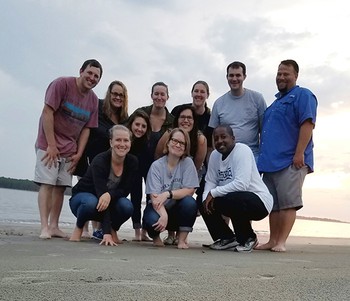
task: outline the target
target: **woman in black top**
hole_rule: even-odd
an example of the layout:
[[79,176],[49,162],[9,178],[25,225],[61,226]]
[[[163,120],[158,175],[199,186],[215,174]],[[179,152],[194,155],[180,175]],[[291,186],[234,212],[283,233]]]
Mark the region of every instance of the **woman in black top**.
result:
[[[125,123],[128,117],[128,92],[126,87],[120,80],[114,80],[109,85],[104,99],[99,99],[98,127],[90,129],[90,133],[88,141],[83,154],[74,172],[78,179],[84,175],[88,167],[96,155],[109,149],[110,145],[109,138],[109,131],[111,127],[116,124],[121,124]],[[96,223],[92,223],[93,229],[93,237],[100,236],[101,230],[99,230],[100,226]],[[90,237],[88,226],[88,221],[84,227],[83,237]]]
[[131,195],[131,201],[134,207],[134,211],[132,216],[132,220],[133,226],[135,233],[134,241],[150,241],[147,235],[147,231],[144,229],[142,229],[141,218],[142,187],[142,178],[146,180],[148,170],[147,157],[148,143],[150,138],[151,130],[151,126],[148,114],[145,111],[138,109],[129,118],[127,126],[132,133],[132,143],[130,153],[134,155],[138,158],[139,166],[139,172],[137,175],[136,184],[132,188]]
[[116,232],[125,221],[129,219],[133,212],[133,206],[129,199],[126,198],[130,193],[135,181],[135,176],[138,172],[138,160],[134,155],[128,154],[131,146],[131,132],[124,126],[120,125],[116,125],[111,128],[110,147],[108,151],[98,154],[91,163],[86,173],[72,189],[72,196],[70,200],[70,207],[73,213],[77,218],[76,226],[70,239],[72,241],[79,241],[82,234],[84,223],[89,220],[101,221],[104,235],[100,244],[110,245],[113,246],[117,245],[118,239]]
[[82,157],[81,158],[75,171],[74,175],[81,177],[85,174],[89,165],[96,155],[109,149],[110,145],[109,140],[109,131],[112,126],[116,124],[124,124],[128,118],[128,92],[126,86],[120,81],[115,80],[111,82],[108,88],[104,99],[99,100],[98,127],[90,129],[90,135]]

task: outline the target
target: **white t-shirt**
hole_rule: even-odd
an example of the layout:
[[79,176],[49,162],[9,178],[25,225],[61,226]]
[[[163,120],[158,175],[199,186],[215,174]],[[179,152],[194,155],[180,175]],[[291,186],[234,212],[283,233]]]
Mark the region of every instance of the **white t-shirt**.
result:
[[205,178],[206,182],[203,197],[203,202],[210,191],[213,198],[224,196],[230,192],[245,191],[251,192],[257,195],[264,204],[268,212],[271,212],[273,204],[273,199],[262,179],[257,169],[256,163],[251,149],[247,145],[240,143],[236,143],[236,145],[228,156],[222,161],[222,154],[215,150],[212,152],[209,160],[207,173]]

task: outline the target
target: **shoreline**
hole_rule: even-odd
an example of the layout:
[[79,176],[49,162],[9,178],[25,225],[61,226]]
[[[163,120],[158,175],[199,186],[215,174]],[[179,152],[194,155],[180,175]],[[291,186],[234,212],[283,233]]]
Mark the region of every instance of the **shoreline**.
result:
[[[148,242],[132,242],[133,229],[123,229],[118,232],[119,238],[128,240],[117,247],[99,246],[98,242],[92,239],[87,239],[80,242],[72,242],[59,238],[44,240],[38,238],[40,226],[34,225],[6,224],[0,223],[0,270],[1,300],[171,300],[265,300],[347,300],[350,293],[350,268],[347,264],[350,252],[350,239],[290,237],[287,246],[288,251],[284,253],[256,250],[245,254],[228,251],[216,251],[201,247],[203,243],[212,242],[208,233],[192,232],[189,237],[190,250],[178,250],[174,245],[158,249]],[[72,228],[63,226],[61,229],[71,234]],[[262,243],[268,235],[258,235]]]
[[[22,222],[14,221],[16,222],[7,222],[7,223],[0,221],[0,239],[2,235],[13,236],[25,236],[38,237],[40,233],[40,223]],[[293,235],[292,232],[287,241],[287,245],[290,244],[300,245],[304,244],[321,245],[328,245],[332,244],[337,245],[350,246],[350,237],[333,237],[305,236]],[[193,232],[189,234],[189,240],[197,243],[195,244],[204,243],[211,243],[212,240],[209,234],[206,230],[194,228]],[[124,224],[118,232],[119,237],[128,241],[133,239],[134,230],[130,227]],[[60,228],[70,236],[74,227],[73,223],[68,222],[66,223],[60,223]],[[258,231],[256,233],[260,243],[264,243],[269,239],[269,234],[265,231]],[[166,236],[165,231],[160,236]]]
[[[323,217],[311,216],[297,215],[296,220],[316,221],[323,222],[337,223],[346,224],[350,224],[350,220],[347,221],[334,218]],[[0,187],[0,189],[8,190],[12,190],[16,192],[22,192],[27,193],[25,192],[34,193],[36,197],[38,191],[21,189],[15,188],[4,187]],[[30,181],[27,179],[22,179],[8,178],[17,181]],[[71,195],[70,193],[65,193],[65,197],[68,201]],[[145,206],[145,200],[142,201],[143,206]],[[6,178],[4,177],[0,177],[1,178]],[[1,224],[3,222],[1,221],[0,221]],[[37,209],[36,206],[35,209]]]
[[[10,222],[6,223],[0,221],[0,239],[2,235],[13,236],[27,236],[38,237],[40,234],[40,223],[20,222]],[[290,244],[300,245],[304,244],[321,245],[328,245],[332,244],[337,245],[350,246],[350,238],[345,237],[327,237],[305,236],[300,236],[291,234],[287,241],[287,245]],[[199,230],[194,228],[193,232],[189,233],[189,240],[197,243],[195,244],[204,243],[211,243],[212,240],[209,234],[206,230]],[[133,239],[134,230],[130,227],[123,225],[118,233],[119,237],[128,241]],[[60,228],[70,236],[75,225],[71,223],[60,223]],[[256,231],[257,236],[260,243],[264,243],[269,239],[269,234],[264,231]],[[166,236],[165,231],[160,236]]]

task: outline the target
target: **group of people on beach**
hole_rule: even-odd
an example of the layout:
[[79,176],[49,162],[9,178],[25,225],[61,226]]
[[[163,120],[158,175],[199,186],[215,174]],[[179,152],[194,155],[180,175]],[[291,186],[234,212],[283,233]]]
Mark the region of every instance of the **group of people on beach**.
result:
[[[192,231],[196,218],[203,218],[213,242],[203,245],[214,250],[232,250],[238,252],[249,252],[256,249],[286,252],[286,242],[296,218],[296,211],[302,208],[302,185],[307,173],[313,172],[313,147],[312,134],[316,121],[317,99],[311,91],[296,84],[300,66],[293,60],[284,60],[279,64],[276,77],[277,92],[275,101],[268,107],[261,93],[242,87],[246,76],[246,67],[244,63],[236,61],[227,65],[226,76],[230,90],[215,101],[212,110],[208,109],[209,85],[204,81],[200,80],[193,84],[191,92],[192,102],[178,105],[170,113],[166,105],[169,95],[168,86],[163,82],[155,82],[151,89],[152,104],[137,109],[129,116],[127,87],[120,81],[113,81],[109,85],[104,99],[99,100],[92,89],[99,83],[103,72],[101,64],[95,59],[84,61],[78,77],[61,77],[51,82],[46,92],[44,107],[40,118],[36,149],[35,182],[40,185],[38,200],[41,224],[40,238],[67,237],[59,228],[59,218],[63,203],[65,189],[72,186],[72,175],[78,176],[78,182],[72,189],[69,205],[77,220],[70,241],[79,241],[83,237],[89,237],[88,226],[91,220],[93,227],[93,237],[100,239],[100,244],[115,246],[122,242],[117,235],[121,225],[131,217],[136,241],[153,241],[154,246],[175,245],[180,249],[189,249],[188,234]],[[260,245],[250,222],[263,219],[269,215],[270,239],[264,244]],[[146,205],[142,211],[143,181],[145,185]],[[163,240],[160,235],[165,230],[168,234]]]

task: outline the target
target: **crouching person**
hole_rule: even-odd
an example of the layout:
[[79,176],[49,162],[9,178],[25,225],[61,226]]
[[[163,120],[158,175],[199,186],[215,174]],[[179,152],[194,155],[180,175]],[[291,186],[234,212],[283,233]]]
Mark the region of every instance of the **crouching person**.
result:
[[[203,205],[205,214],[211,215],[211,223],[206,225],[210,232],[214,230],[209,227],[222,227],[214,229],[215,232],[221,233],[221,237],[209,247],[212,249],[219,250],[230,249],[239,252],[250,252],[258,243],[257,237],[251,226],[251,220],[260,220],[266,217],[272,209],[273,199],[267,188],[263,182],[257,169],[253,153],[247,145],[240,143],[235,143],[235,139],[233,131],[229,125],[221,125],[216,127],[213,133],[213,138],[215,149],[211,154],[209,161],[204,192],[203,197],[204,201]],[[234,233],[231,231],[226,223],[222,222],[222,215],[230,217],[234,229]],[[212,221],[216,218],[217,222]]]
[[110,130],[110,144],[111,148],[108,151],[101,153],[94,158],[86,173],[72,189],[72,196],[70,200],[70,207],[72,212],[77,218],[76,226],[70,239],[72,241],[80,241],[85,222],[91,220],[102,222],[103,238],[100,245],[107,245],[116,246],[119,241],[116,231],[118,231],[121,225],[130,218],[133,213],[133,206],[131,202],[127,197],[131,190],[136,175],[138,171],[138,163],[137,159],[134,155],[128,154],[131,146],[131,132],[125,127],[121,125],[115,125]]
[[148,200],[143,217],[143,227],[147,230],[149,235],[153,240],[154,246],[165,246],[159,234],[165,230],[178,231],[178,241],[177,246],[180,250],[189,248],[187,240],[188,233],[192,231],[195,221],[197,213],[197,205],[195,200],[192,196],[199,185],[198,180],[197,171],[192,159],[188,157],[190,149],[190,143],[188,133],[181,129],[176,128],[171,131],[166,143],[164,151],[165,155],[154,162],[151,166],[147,176],[146,187],[146,192]]

